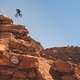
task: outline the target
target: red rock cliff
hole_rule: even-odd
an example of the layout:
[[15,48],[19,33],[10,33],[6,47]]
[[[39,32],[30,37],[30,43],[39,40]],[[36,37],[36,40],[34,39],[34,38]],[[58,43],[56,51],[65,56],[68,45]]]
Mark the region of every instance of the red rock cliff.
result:
[[[29,36],[28,37],[29,32],[26,28],[25,26],[21,25],[14,25],[13,20],[6,16],[0,15],[0,80],[80,80],[80,69],[79,65],[70,61],[66,60],[63,60],[66,58],[66,54],[64,54],[64,59],[62,59],[61,54],[57,53],[57,51],[60,52],[60,51],[52,49],[48,50],[47,48],[45,51],[41,44],[33,39]],[[54,52],[54,56],[52,52],[52,50]],[[66,50],[62,51],[63,52]],[[76,57],[78,58],[77,55]],[[74,48],[73,50],[75,50]],[[72,54],[74,54],[73,52]]]

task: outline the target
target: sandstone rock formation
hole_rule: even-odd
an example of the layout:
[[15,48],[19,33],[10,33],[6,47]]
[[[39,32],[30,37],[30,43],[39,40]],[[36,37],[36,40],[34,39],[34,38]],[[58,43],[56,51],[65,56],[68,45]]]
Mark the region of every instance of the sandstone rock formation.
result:
[[20,25],[15,25],[13,24],[13,20],[8,17],[1,15],[0,16],[0,80],[39,80],[43,79],[45,80],[44,76],[42,76],[41,71],[40,69],[39,71],[39,64],[41,61],[39,60],[39,56],[40,58],[43,54],[43,50],[44,50],[41,44],[33,39],[29,36],[28,37],[29,31],[24,27],[26,26]]
[[52,66],[51,67],[50,72],[54,79],[57,80],[80,80],[80,76],[79,71],[80,71],[80,67],[77,66],[79,65],[69,62],[67,62],[61,61],[60,60],[58,61],[53,62]]
[[65,47],[60,47],[48,48],[44,50],[45,58],[49,60],[53,60],[54,61],[51,67],[50,72],[54,79],[55,80],[80,80],[80,47],[76,46],[77,47],[71,46],[67,46]]
[[41,44],[33,39],[28,35],[29,33],[29,32],[24,25],[14,25],[14,24],[13,20],[6,16],[0,15],[0,80],[80,80],[80,74],[79,53],[79,48],[75,47],[60,48],[56,48],[44,49]]
[[45,55],[47,59],[59,60],[68,61],[78,64],[80,63],[80,47],[75,46],[77,47],[71,46],[67,46],[65,47],[60,47],[48,48],[44,50]]

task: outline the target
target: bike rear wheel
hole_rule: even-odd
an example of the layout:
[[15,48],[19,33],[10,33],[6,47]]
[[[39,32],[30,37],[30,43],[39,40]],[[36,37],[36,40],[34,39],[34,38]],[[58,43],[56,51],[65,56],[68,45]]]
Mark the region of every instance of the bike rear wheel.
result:
[[15,14],[15,17],[18,18],[18,14]]

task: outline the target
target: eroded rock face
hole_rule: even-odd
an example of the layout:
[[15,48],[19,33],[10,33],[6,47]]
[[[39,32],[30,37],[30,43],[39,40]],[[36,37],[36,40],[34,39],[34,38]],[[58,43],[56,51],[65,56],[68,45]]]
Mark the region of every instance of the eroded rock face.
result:
[[[75,61],[79,61],[79,55],[80,53],[78,51],[79,51],[76,47],[63,48],[55,49],[57,48],[52,49],[54,48],[44,50],[44,49],[40,43],[36,41],[28,35],[29,33],[29,31],[24,27],[26,26],[20,25],[14,25],[13,20],[8,17],[1,15],[0,16],[0,80],[80,80],[80,69],[79,62],[75,62],[79,64],[73,64],[75,63],[73,59],[76,57]],[[76,54],[75,56],[72,55]],[[73,61],[74,63],[71,62]],[[77,54],[76,53],[77,50]],[[72,54],[69,54],[70,53]]]
[[45,55],[47,59],[58,60],[68,61],[78,64],[80,63],[80,47],[75,46],[77,47],[71,46],[67,46],[65,47],[60,47],[48,48],[44,50]]
[[[11,24],[7,22],[8,19],[9,22],[13,22],[12,19],[11,20],[8,16],[6,19],[6,17],[1,15],[0,18],[1,16],[0,20],[3,20],[3,23],[1,23],[0,28],[0,39],[2,44],[6,45],[8,49],[12,52],[18,53],[21,54],[29,54],[35,56],[40,56],[42,54],[43,50],[43,48],[40,43],[36,41],[29,36],[26,36],[30,33],[29,32],[25,27],[26,26],[20,25],[15,25],[13,24],[9,25]],[[7,23],[6,25],[5,23],[6,23]],[[4,27],[4,23],[5,25]]]
[[0,15],[0,25],[10,24],[8,25],[12,24],[11,25],[13,24],[13,20],[11,19],[7,16]]
[[[13,80],[12,78],[14,78],[16,80],[19,78],[20,79],[24,79],[22,80],[29,79],[34,79],[32,80],[36,79],[36,75],[38,74],[36,74],[39,64],[39,63],[37,59],[38,58],[35,58],[31,56],[19,55],[11,54],[3,52],[1,56],[0,57],[0,73],[1,75],[0,76],[2,76],[7,77],[3,80]],[[4,79],[2,78],[4,77],[0,78],[2,80]],[[30,77],[31,72],[32,74]]]
[[54,61],[51,67],[50,71],[51,75],[56,79],[54,80],[80,80],[80,72],[79,74],[80,70],[80,69],[77,64],[72,63],[70,62],[58,61]]
[[8,17],[1,15],[0,16],[0,80],[38,80],[37,74],[39,65],[39,61],[38,61],[37,57],[40,57],[43,51],[43,48],[40,43],[34,40],[29,36],[28,37],[29,31],[24,27],[26,26],[20,25],[14,25],[12,19],[11,19]]
[[59,72],[73,72],[74,67],[69,63],[68,62],[60,61],[55,61],[53,64],[54,69],[58,71]]

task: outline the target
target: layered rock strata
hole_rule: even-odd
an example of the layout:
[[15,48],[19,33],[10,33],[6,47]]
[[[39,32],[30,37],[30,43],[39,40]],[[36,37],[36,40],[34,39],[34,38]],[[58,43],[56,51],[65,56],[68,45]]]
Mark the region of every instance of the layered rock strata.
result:
[[64,48],[66,47],[60,48],[54,48],[46,49],[44,50],[43,46],[38,42],[33,39],[28,35],[29,33],[29,32],[24,25],[14,25],[13,20],[6,16],[0,15],[0,80],[80,80],[80,63],[79,65],[80,59],[79,60],[80,55],[79,48],[77,47],[70,47]]

